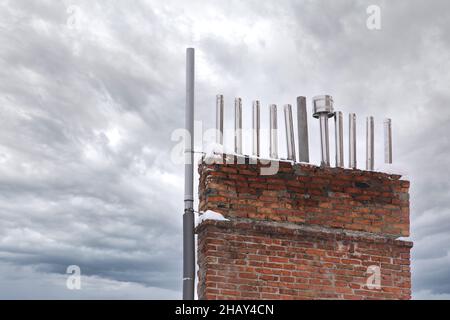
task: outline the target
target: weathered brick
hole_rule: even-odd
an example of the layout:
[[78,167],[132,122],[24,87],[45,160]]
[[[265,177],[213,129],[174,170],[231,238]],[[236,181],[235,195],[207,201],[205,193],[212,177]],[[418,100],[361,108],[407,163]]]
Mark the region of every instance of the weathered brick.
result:
[[[409,182],[400,180],[400,176],[374,172],[336,168],[325,168],[309,165],[280,162],[280,172],[272,176],[259,176],[261,164],[218,164],[212,165],[200,164],[199,210],[214,210],[223,214],[229,221],[204,221],[197,227],[199,276],[198,291],[199,299],[411,299],[410,249],[413,243],[392,238],[409,235]],[[373,267],[379,267],[381,274],[381,288],[369,288],[367,284]]]

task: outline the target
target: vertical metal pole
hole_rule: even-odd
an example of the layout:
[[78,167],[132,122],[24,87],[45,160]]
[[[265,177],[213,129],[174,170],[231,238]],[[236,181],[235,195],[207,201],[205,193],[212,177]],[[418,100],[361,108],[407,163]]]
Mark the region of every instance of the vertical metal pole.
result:
[[350,113],[349,116],[349,167],[353,169],[357,169],[356,145],[356,114],[354,113]]
[[257,99],[256,101],[253,101],[252,109],[253,113],[253,155],[259,158],[260,154],[260,103]]
[[323,95],[319,96],[313,97],[313,117],[318,118],[320,122],[321,151],[321,156],[322,160],[321,164],[326,166],[330,166],[329,147],[328,118],[334,116],[333,105],[333,98],[329,95]]
[[241,98],[235,98],[235,153],[238,154],[242,154],[242,102]]
[[371,116],[366,118],[366,170],[373,171],[374,169],[374,118]]
[[328,120],[328,116],[325,114],[321,114],[319,118],[320,122],[321,144],[322,148],[321,149],[322,164],[325,164],[326,166],[330,166],[329,145],[329,141]]
[[287,159],[289,160],[296,161],[295,143],[294,136],[293,124],[292,113],[292,108],[290,104],[285,104],[284,107],[285,123],[286,133],[287,155]]
[[300,95],[297,99],[297,118],[298,124],[299,158],[299,162],[309,162],[309,152],[308,131],[307,116],[306,101],[306,97]]
[[392,123],[391,119],[388,118],[384,120],[384,143],[385,159],[385,163],[390,164],[392,164]]
[[193,209],[193,172],[194,154],[193,150],[194,142],[194,81],[195,59],[195,52],[193,48],[187,48],[186,55],[186,98],[185,121],[185,126],[187,133],[187,137],[185,137],[185,190],[184,203],[183,226],[183,300],[194,300],[195,264],[194,210]]
[[270,157],[273,159],[278,159],[278,146],[277,125],[277,107],[275,104],[271,104],[270,107]]
[[343,140],[343,115],[341,111],[339,111],[335,113],[335,138],[336,160],[336,167],[344,167]]
[[217,95],[216,98],[216,143],[220,145],[223,145],[223,126],[224,106],[224,102],[223,95]]

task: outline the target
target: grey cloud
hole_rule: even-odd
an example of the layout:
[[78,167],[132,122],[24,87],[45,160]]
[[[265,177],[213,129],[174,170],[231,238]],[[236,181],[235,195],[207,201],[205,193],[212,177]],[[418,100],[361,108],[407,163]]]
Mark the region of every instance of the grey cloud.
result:
[[0,293],[0,299],[103,299],[175,299],[179,298],[179,292],[174,290],[163,289],[156,287],[146,286],[131,282],[122,282],[100,278],[93,276],[86,276],[81,273],[81,290],[68,290],[66,286],[67,275],[43,272],[31,267],[17,266],[6,264],[0,264],[0,282],[2,286]]
[[[382,30],[372,32],[366,28],[366,8],[373,1],[308,1],[250,2],[232,1],[227,4],[193,1],[187,7],[183,1],[169,0],[164,6],[155,1],[141,1],[108,3],[85,1],[39,2],[17,0],[1,2],[0,19],[0,262],[3,266],[0,286],[8,288],[9,297],[28,296],[27,288],[44,287],[51,292],[48,296],[71,296],[56,284],[69,264],[78,264],[95,283],[91,290],[74,294],[73,298],[120,297],[119,293],[110,295],[105,288],[128,288],[121,291],[125,297],[174,297],[181,284],[181,254],[182,166],[170,162],[171,132],[184,125],[184,49],[190,45],[197,48],[196,119],[203,121],[204,129],[213,126],[214,94],[225,93],[227,121],[231,119],[230,104],[234,96],[241,95],[244,102],[244,127],[250,127],[249,109],[251,100],[259,98],[263,105],[293,103],[297,95],[333,94],[339,110],[358,113],[358,136],[364,136],[363,117],[371,114],[376,116],[377,131],[384,116],[392,117],[394,122],[395,162],[407,170],[411,179],[411,215],[413,248],[413,284],[415,297],[448,297],[449,291],[448,229],[450,225],[448,171],[448,138],[450,117],[447,70],[450,66],[447,54],[450,44],[447,33],[450,10],[447,1],[379,1],[382,11]],[[318,163],[318,124],[311,120],[311,157]],[[72,4],[79,8],[79,16],[69,24]],[[364,146],[360,137],[358,149],[359,164],[364,158]],[[44,277],[44,282],[33,281],[30,275]],[[148,295],[150,289],[161,294]],[[381,161],[379,146],[376,161]]]

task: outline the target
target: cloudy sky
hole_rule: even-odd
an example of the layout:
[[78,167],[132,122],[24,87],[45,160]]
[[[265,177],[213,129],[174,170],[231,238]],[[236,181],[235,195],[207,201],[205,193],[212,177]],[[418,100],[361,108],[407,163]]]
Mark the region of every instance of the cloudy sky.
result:
[[[0,0],[0,298],[181,298],[181,219],[183,204],[183,166],[174,161],[172,133],[184,125],[185,47],[196,47],[196,120],[202,121],[202,131],[214,126],[215,94],[225,94],[226,127],[231,128],[232,101],[236,95],[243,98],[244,127],[250,128],[250,104],[253,99],[261,99],[263,128],[268,121],[266,105],[294,103],[297,95],[313,96],[319,94],[332,94],[336,109],[358,113],[358,164],[362,169],[364,162],[364,118],[369,115],[375,116],[376,136],[376,167],[382,163],[382,121],[385,116],[394,119],[394,165],[411,180],[411,238],[415,243],[413,250],[413,297],[418,298],[450,298],[450,90],[450,5],[447,0],[347,1],[188,1],[50,1]],[[79,265],[83,276],[81,290],[67,290],[65,269],[70,265]],[[381,30],[369,30],[366,25],[368,5],[378,5],[381,10]],[[310,139],[312,162],[319,163],[318,124],[310,117]],[[250,139],[245,139],[243,151],[250,152]],[[201,133],[197,130],[198,151],[202,148]],[[225,136],[225,144],[230,147],[233,138]]]

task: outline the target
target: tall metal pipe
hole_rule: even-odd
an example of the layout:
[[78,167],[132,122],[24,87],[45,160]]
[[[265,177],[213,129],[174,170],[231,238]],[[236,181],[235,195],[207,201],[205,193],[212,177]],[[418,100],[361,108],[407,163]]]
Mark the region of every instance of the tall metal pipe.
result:
[[224,106],[224,100],[223,95],[219,94],[216,97],[216,143],[222,145],[223,145],[223,126]]
[[287,155],[287,159],[289,160],[296,161],[295,143],[294,134],[293,123],[292,112],[292,108],[290,104],[285,104],[284,107],[285,123],[286,133]]
[[354,113],[350,113],[349,116],[349,167],[353,169],[357,169],[356,143],[356,114]]
[[336,163],[336,167],[344,167],[343,140],[343,115],[341,111],[339,111],[335,113],[335,140],[336,160],[335,158]]
[[373,171],[374,169],[374,118],[371,116],[366,118],[366,170]]
[[320,122],[320,126],[321,148],[321,154],[322,164],[327,165],[325,166],[330,166],[329,145],[329,136],[328,117],[323,115],[319,117]]
[[298,127],[299,161],[302,162],[309,162],[309,150],[308,133],[307,114],[306,101],[306,97],[300,95],[297,99],[297,117]]
[[187,134],[185,138],[185,189],[183,223],[183,300],[194,300],[195,264],[194,222],[193,195],[193,172],[194,154],[193,150],[194,142],[194,90],[195,52],[193,48],[187,48],[186,53],[186,97],[185,120],[185,127]]
[[259,158],[260,154],[260,103],[257,99],[256,101],[253,101],[252,109],[253,113],[253,155]]
[[392,123],[391,119],[388,118],[384,120],[384,145],[385,159],[385,163],[390,164],[392,164]]
[[242,102],[241,98],[235,98],[235,153],[238,154],[242,154]]
[[274,159],[278,159],[278,149],[277,120],[277,107],[275,104],[271,104],[270,107],[270,157]]
[[313,117],[318,118],[320,122],[321,151],[321,163],[326,166],[330,166],[329,147],[328,118],[334,116],[333,107],[333,98],[329,95],[325,95],[321,96],[317,96],[313,98]]

